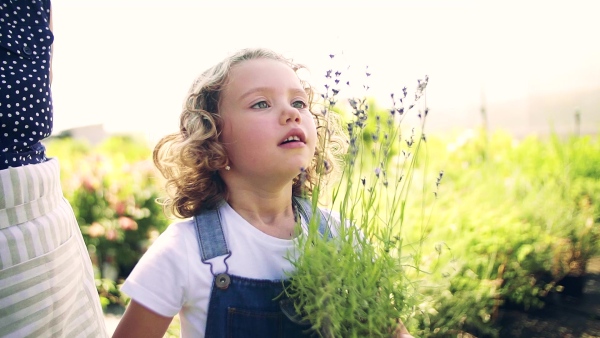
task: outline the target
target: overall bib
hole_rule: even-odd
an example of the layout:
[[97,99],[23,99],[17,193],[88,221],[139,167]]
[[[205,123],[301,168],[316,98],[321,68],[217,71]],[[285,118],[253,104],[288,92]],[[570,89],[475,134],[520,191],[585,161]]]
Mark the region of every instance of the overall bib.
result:
[[[282,304],[289,307],[291,303],[285,302],[287,298],[284,291],[286,281],[278,280],[260,280],[241,277],[229,274],[226,260],[233,254],[244,254],[229,252],[223,232],[220,217],[217,210],[207,210],[194,217],[194,222],[201,255],[202,262],[209,265],[214,278],[209,305],[205,336],[209,338],[222,337],[234,338],[241,337],[283,337],[287,338],[306,337],[314,335],[309,323],[300,323],[290,320],[282,310]],[[304,199],[294,198],[295,206],[305,220],[309,221],[312,210],[310,202]],[[215,257],[223,257],[226,269],[224,273],[214,273],[212,264],[208,260]],[[331,237],[324,214],[320,213],[321,219],[318,231],[322,234],[328,233]]]

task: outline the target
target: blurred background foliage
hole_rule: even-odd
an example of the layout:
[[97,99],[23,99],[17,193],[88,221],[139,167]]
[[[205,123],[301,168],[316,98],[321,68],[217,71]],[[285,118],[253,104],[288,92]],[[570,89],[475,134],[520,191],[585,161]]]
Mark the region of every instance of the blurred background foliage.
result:
[[70,138],[56,138],[47,143],[48,153],[59,158],[61,165],[61,178],[64,194],[73,207],[94,266],[98,291],[104,308],[110,305],[124,306],[128,298],[119,292],[118,286],[128,275],[142,255],[168,224],[168,220],[164,217],[161,206],[154,201],[160,196],[160,185],[151,160],[151,150],[145,142],[130,136],[114,136],[93,147],[84,141]]
[[[430,139],[426,157],[432,167],[444,170],[445,174],[427,224],[429,234],[422,250],[430,253],[430,288],[424,290],[424,301],[414,319],[423,336],[434,336],[464,332],[480,336],[498,336],[500,328],[495,325],[502,308],[517,308],[527,311],[541,308],[556,294],[582,295],[588,261],[599,254],[600,220],[600,176],[598,172],[600,157],[600,142],[597,136],[550,136],[542,138],[533,136],[518,140],[501,131],[490,134],[483,130],[470,130],[451,137]],[[427,271],[428,262],[424,261],[423,268]]]
[[[498,313],[507,307],[531,310],[543,307],[553,295],[565,293],[579,295],[582,291],[588,261],[600,253],[600,138],[596,136],[533,136],[517,139],[501,131],[490,132],[481,129],[463,131],[452,134],[427,136],[426,149],[419,160],[422,184],[411,200],[408,215],[407,238],[420,238],[422,273],[413,277],[421,286],[421,300],[407,326],[416,337],[440,337],[468,333],[478,336],[499,336]],[[145,251],[169,223],[155,199],[161,196],[162,182],[151,161],[151,148],[145,141],[129,136],[111,136],[96,147],[72,138],[54,138],[47,141],[48,155],[60,158],[64,193],[74,209],[95,268],[98,290],[105,308],[112,305],[124,306],[128,299],[117,289]],[[445,171],[442,184],[434,189],[439,170]]]

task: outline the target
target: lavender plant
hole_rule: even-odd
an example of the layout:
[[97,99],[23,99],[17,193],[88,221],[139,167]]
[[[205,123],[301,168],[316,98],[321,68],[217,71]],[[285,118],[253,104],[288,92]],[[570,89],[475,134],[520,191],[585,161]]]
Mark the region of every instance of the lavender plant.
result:
[[[426,217],[422,217],[420,238],[408,240],[404,234],[407,203],[416,183],[415,172],[420,170],[419,176],[427,182],[422,166],[416,165],[424,158],[419,154],[424,151],[426,140],[423,130],[428,112],[425,101],[425,90],[429,79],[419,80],[413,95],[404,87],[401,94],[391,94],[391,108],[383,113],[374,108],[365,97],[347,99],[351,114],[347,123],[348,149],[344,157],[339,182],[327,189],[321,180],[313,192],[313,215],[318,213],[317,205],[320,195],[329,197],[329,208],[338,212],[328,215],[334,220],[329,224],[340,224],[332,229],[335,234],[331,239],[318,233],[319,217],[311,219],[307,236],[300,236],[298,242],[298,255],[291,260],[295,268],[287,293],[293,301],[296,313],[312,325],[312,329],[322,337],[388,337],[393,335],[401,318],[404,322],[413,312],[418,301],[417,282],[420,273],[421,245],[425,235]],[[326,75],[328,82],[321,97],[324,103],[322,112],[327,118],[339,111],[338,103],[343,87],[350,84],[342,78],[342,72],[329,70]],[[415,113],[418,123],[407,129],[403,123],[405,116]],[[425,185],[419,191],[424,194],[432,193]],[[442,177],[441,172],[435,183],[436,188]],[[319,163],[322,168],[329,163]]]

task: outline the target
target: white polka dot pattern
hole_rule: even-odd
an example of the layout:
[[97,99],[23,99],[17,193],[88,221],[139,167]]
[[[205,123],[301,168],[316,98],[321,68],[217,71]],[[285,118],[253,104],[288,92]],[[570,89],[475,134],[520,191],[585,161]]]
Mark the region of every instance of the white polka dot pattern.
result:
[[45,147],[39,142],[50,135],[52,131],[53,111],[49,76],[51,47],[54,37],[49,27],[50,0],[0,0],[0,150],[0,169],[38,163],[46,161]]

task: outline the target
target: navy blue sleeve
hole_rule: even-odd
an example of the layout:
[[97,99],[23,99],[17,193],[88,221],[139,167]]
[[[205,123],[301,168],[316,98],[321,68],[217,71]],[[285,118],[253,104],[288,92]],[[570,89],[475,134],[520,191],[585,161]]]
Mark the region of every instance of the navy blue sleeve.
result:
[[45,150],[40,141],[49,136],[52,132],[53,120],[52,99],[50,85],[50,70],[51,48],[54,38],[49,26],[50,14],[50,0],[1,0],[0,15],[0,169],[38,163],[46,161]]

